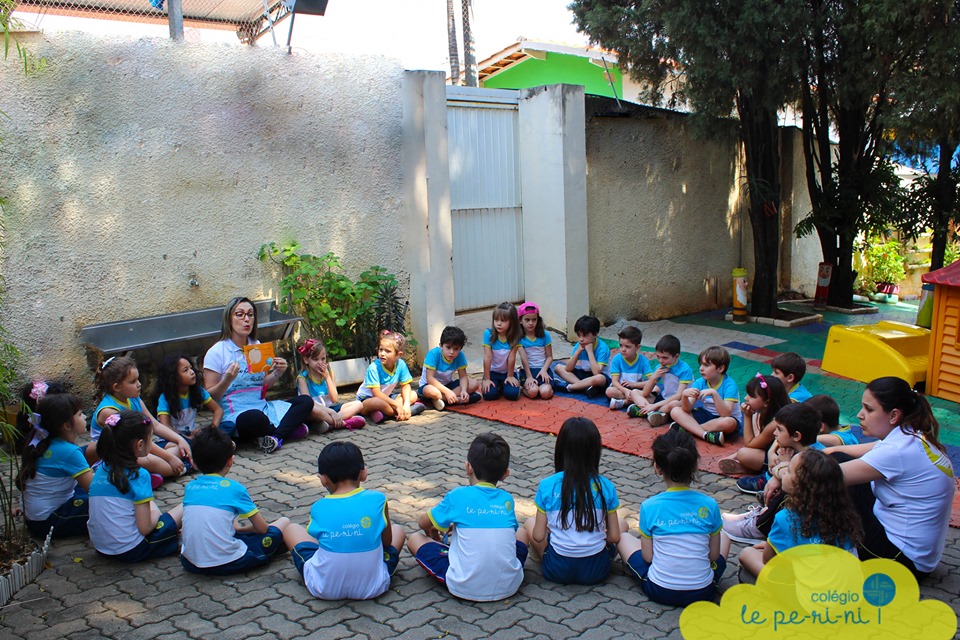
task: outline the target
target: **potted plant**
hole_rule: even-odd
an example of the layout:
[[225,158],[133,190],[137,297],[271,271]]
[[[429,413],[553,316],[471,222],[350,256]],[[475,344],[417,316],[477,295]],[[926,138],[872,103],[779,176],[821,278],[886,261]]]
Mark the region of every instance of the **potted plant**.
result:
[[902,253],[900,244],[894,240],[884,241],[878,237],[870,240],[864,253],[865,267],[865,272],[862,277],[862,283],[868,288],[876,292],[870,297],[876,301],[887,302],[897,302],[899,292],[899,284],[906,276],[906,261]]
[[300,244],[294,241],[281,245],[272,242],[261,246],[258,257],[262,262],[272,261],[281,271],[279,305],[281,312],[294,311],[303,317],[308,332],[324,342],[339,383],[360,382],[370,359],[376,354],[380,331],[387,330],[403,332],[407,307],[402,301],[397,278],[383,267],[373,266],[359,274],[355,280],[345,274],[338,256],[331,252],[318,256],[303,252]]

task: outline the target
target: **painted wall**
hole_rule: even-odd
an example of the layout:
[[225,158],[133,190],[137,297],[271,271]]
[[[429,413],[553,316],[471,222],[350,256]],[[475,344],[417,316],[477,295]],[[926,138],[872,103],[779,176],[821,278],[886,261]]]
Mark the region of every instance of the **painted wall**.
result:
[[[0,67],[0,107],[8,116],[0,171],[3,193],[8,197],[3,272],[6,284],[3,324],[25,355],[26,375],[69,376],[89,391],[92,377],[77,335],[83,325],[220,305],[233,296],[272,297],[276,279],[255,257],[262,242],[298,239],[311,253],[337,252],[352,275],[375,263],[398,274],[405,290],[408,282],[404,256],[401,163],[402,65],[394,59],[297,53],[291,57],[276,49],[94,37],[72,33],[45,38],[32,46],[49,62],[47,71],[24,78],[13,57]],[[188,285],[192,274],[199,280],[199,288]]]
[[[482,85],[487,88],[522,89],[544,85],[559,84],[580,85],[584,87],[585,93],[613,97],[613,92],[606,78],[604,69],[590,62],[588,58],[564,54],[545,52],[546,60],[539,60],[531,58],[515,64],[487,79]],[[615,64],[610,64],[610,70],[613,74],[617,95],[623,98],[623,81],[621,71]]]
[[822,259],[822,253],[816,232],[798,239],[794,231],[798,223],[809,215],[812,210],[812,206],[806,181],[802,139],[802,131],[794,127],[781,128],[781,137],[783,212],[781,275],[780,280],[782,287],[795,290],[810,298],[814,298],[819,263]]

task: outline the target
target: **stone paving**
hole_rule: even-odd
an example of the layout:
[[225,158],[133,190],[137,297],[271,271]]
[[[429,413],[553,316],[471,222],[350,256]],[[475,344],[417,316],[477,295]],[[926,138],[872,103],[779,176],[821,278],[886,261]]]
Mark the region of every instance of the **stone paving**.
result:
[[[404,551],[390,590],[376,600],[359,602],[326,602],[315,599],[306,590],[287,553],[250,574],[221,578],[191,575],[183,571],[176,557],[134,566],[121,565],[98,557],[87,540],[56,541],[50,550],[50,567],[0,611],[0,637],[12,639],[169,638],[394,638],[679,638],[679,611],[650,602],[615,561],[613,573],[603,584],[591,587],[561,586],[543,581],[537,560],[527,560],[525,582],[515,597],[495,603],[471,603],[455,600]],[[493,430],[507,438],[513,454],[511,473],[502,486],[516,497],[518,517],[534,515],[533,497],[540,479],[552,472],[553,436],[459,414],[428,412],[405,424],[388,423],[359,431],[313,436],[268,456],[251,449],[240,449],[232,475],[245,484],[268,520],[284,514],[305,525],[310,505],[325,492],[315,474],[316,454],[331,439],[353,439],[363,450],[369,471],[368,487],[386,492],[393,520],[413,533],[418,513],[434,504],[447,491],[466,482],[463,471],[467,446],[477,433]],[[635,529],[639,502],[662,489],[648,460],[605,450],[601,470],[616,485],[622,504],[621,513]],[[921,589],[921,597],[943,600],[960,614],[960,532],[951,528],[942,564]],[[737,491],[731,479],[703,472],[700,487],[714,495],[724,510],[741,510],[751,501]],[[179,502],[187,477],[158,489],[157,500],[163,510]],[[737,582],[736,547],[721,588],[728,588]]]

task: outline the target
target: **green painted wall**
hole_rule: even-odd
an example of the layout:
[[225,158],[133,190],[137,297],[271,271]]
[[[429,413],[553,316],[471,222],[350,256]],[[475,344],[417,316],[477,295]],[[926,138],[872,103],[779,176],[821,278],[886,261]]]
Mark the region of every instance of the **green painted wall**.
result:
[[[588,58],[547,52],[545,60],[527,59],[487,79],[482,85],[487,88],[519,89],[559,83],[585,86],[585,93],[610,97],[614,97],[610,84],[606,81],[603,68],[591,63]],[[619,68],[614,64],[608,63],[615,79],[617,97],[623,97],[622,78]]]

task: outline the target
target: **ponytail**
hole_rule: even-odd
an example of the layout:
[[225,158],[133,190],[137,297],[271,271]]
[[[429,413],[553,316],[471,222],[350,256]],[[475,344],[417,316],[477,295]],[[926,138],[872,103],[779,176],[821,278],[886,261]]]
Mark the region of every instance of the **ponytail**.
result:
[[665,478],[672,482],[688,485],[695,481],[699,457],[699,453],[692,438],[685,430],[669,430],[668,432],[656,438],[652,446],[653,459]]
[[118,414],[113,414],[107,417],[106,423],[97,442],[96,448],[98,456],[109,469],[109,481],[122,493],[126,493],[130,487],[130,478],[135,477],[139,468],[136,454],[133,447],[135,442],[140,439],[148,439],[151,434],[151,421],[140,411],[123,410]]
[[946,453],[946,448],[939,440],[939,425],[933,414],[932,409],[926,397],[917,392],[905,381],[893,376],[879,378],[872,381],[867,385],[867,389],[876,399],[884,410],[889,413],[896,409],[901,410],[902,416],[899,427],[905,433],[917,433],[922,435],[925,440],[942,452]]

